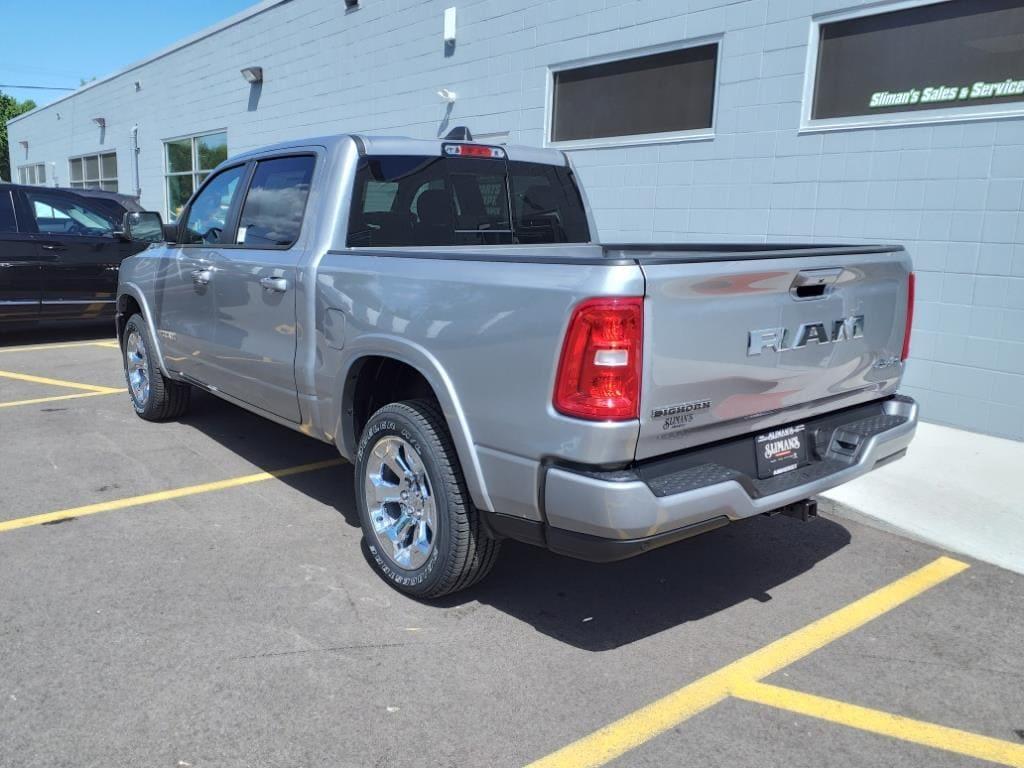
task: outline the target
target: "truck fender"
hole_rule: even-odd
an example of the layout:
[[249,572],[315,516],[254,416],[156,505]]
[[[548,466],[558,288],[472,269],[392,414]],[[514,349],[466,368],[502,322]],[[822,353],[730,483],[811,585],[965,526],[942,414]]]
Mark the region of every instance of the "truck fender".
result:
[[[148,328],[154,347],[152,351],[157,366],[164,375],[171,378],[164,363],[160,340],[150,308],[142,290],[134,283],[129,282],[118,285],[117,312],[120,316],[126,312],[127,297],[134,299],[141,309],[142,316]],[[118,341],[121,342],[121,322],[118,321]]]
[[[478,508],[493,512],[493,506],[487,491],[486,484],[467,420],[454,386],[441,363],[425,348],[406,339],[383,335],[366,335],[358,338],[346,351],[350,352],[339,378],[343,391],[360,362],[367,357],[388,357],[412,367],[424,377],[437,397],[454,444],[472,500]],[[342,443],[355,447],[359,436],[351,434],[351,419],[346,418],[347,405],[344,394],[339,400],[335,436],[343,455],[350,453]]]

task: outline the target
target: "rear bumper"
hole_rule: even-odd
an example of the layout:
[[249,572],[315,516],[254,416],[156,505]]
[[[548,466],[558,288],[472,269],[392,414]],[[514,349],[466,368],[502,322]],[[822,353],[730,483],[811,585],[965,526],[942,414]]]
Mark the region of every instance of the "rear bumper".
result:
[[751,435],[666,458],[642,463],[629,470],[609,472],[553,467],[547,470],[543,493],[546,522],[543,533],[544,544],[554,551],[585,559],[604,561],[621,559],[725,525],[732,521],[774,511],[840,485],[904,454],[913,437],[918,419],[918,406],[910,397],[897,396],[805,421],[812,440],[813,461],[796,471],[761,481],[753,470],[754,452]]

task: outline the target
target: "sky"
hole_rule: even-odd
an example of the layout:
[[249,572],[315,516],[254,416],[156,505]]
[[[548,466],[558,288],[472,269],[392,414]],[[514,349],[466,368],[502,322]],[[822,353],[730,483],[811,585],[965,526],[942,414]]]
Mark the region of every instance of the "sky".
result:
[[21,100],[30,98],[41,106],[70,92],[11,88],[6,85],[78,87],[81,80],[109,75],[174,43],[256,4],[256,0],[82,0],[0,0],[0,90]]

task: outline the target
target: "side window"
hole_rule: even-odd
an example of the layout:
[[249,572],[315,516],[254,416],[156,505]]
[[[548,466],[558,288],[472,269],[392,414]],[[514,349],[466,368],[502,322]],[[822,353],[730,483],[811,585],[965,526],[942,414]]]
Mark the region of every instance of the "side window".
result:
[[89,236],[112,236],[118,225],[112,216],[95,207],[91,206],[83,199],[76,199],[45,193],[26,191],[25,194],[31,208],[38,231],[43,234]]
[[201,244],[212,245],[222,243],[223,232],[229,212],[238,190],[239,184],[245,174],[246,166],[242,165],[225,170],[212,179],[203,189],[189,208],[182,242],[186,244]]
[[309,193],[316,158],[312,156],[297,156],[265,160],[258,163],[243,206],[237,234],[237,243],[255,247],[268,246],[284,247],[291,246],[298,238]]
[[17,233],[17,223],[11,194],[8,190],[7,192],[0,192],[0,233]]

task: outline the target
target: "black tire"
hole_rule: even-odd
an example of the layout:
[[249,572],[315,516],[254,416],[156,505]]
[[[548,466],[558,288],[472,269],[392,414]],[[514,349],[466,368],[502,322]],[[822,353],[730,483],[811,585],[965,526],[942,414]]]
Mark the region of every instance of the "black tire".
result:
[[[141,315],[135,314],[128,319],[122,334],[122,359],[130,400],[137,415],[146,420],[153,421],[162,421],[178,418],[186,412],[189,406],[191,389],[189,385],[171,380],[164,376],[157,365],[151,352],[154,348],[148,327]],[[130,370],[138,356],[131,357],[130,342],[133,338],[133,334],[137,334],[143,345],[145,353],[140,364],[146,374],[148,383],[148,396],[138,392],[133,386]]]
[[[462,470],[444,420],[434,403],[426,400],[412,400],[386,405],[373,414],[365,426],[358,447],[355,465],[355,493],[359,515],[371,561],[378,573],[399,591],[416,598],[436,598],[465,589],[477,583],[490,572],[498,556],[501,542],[488,535],[479,512],[473,505],[466,488]],[[408,569],[398,564],[381,544],[371,522],[366,490],[369,463],[374,449],[388,436],[401,438],[416,451],[425,471],[437,518],[431,550],[424,563],[416,568]]]

